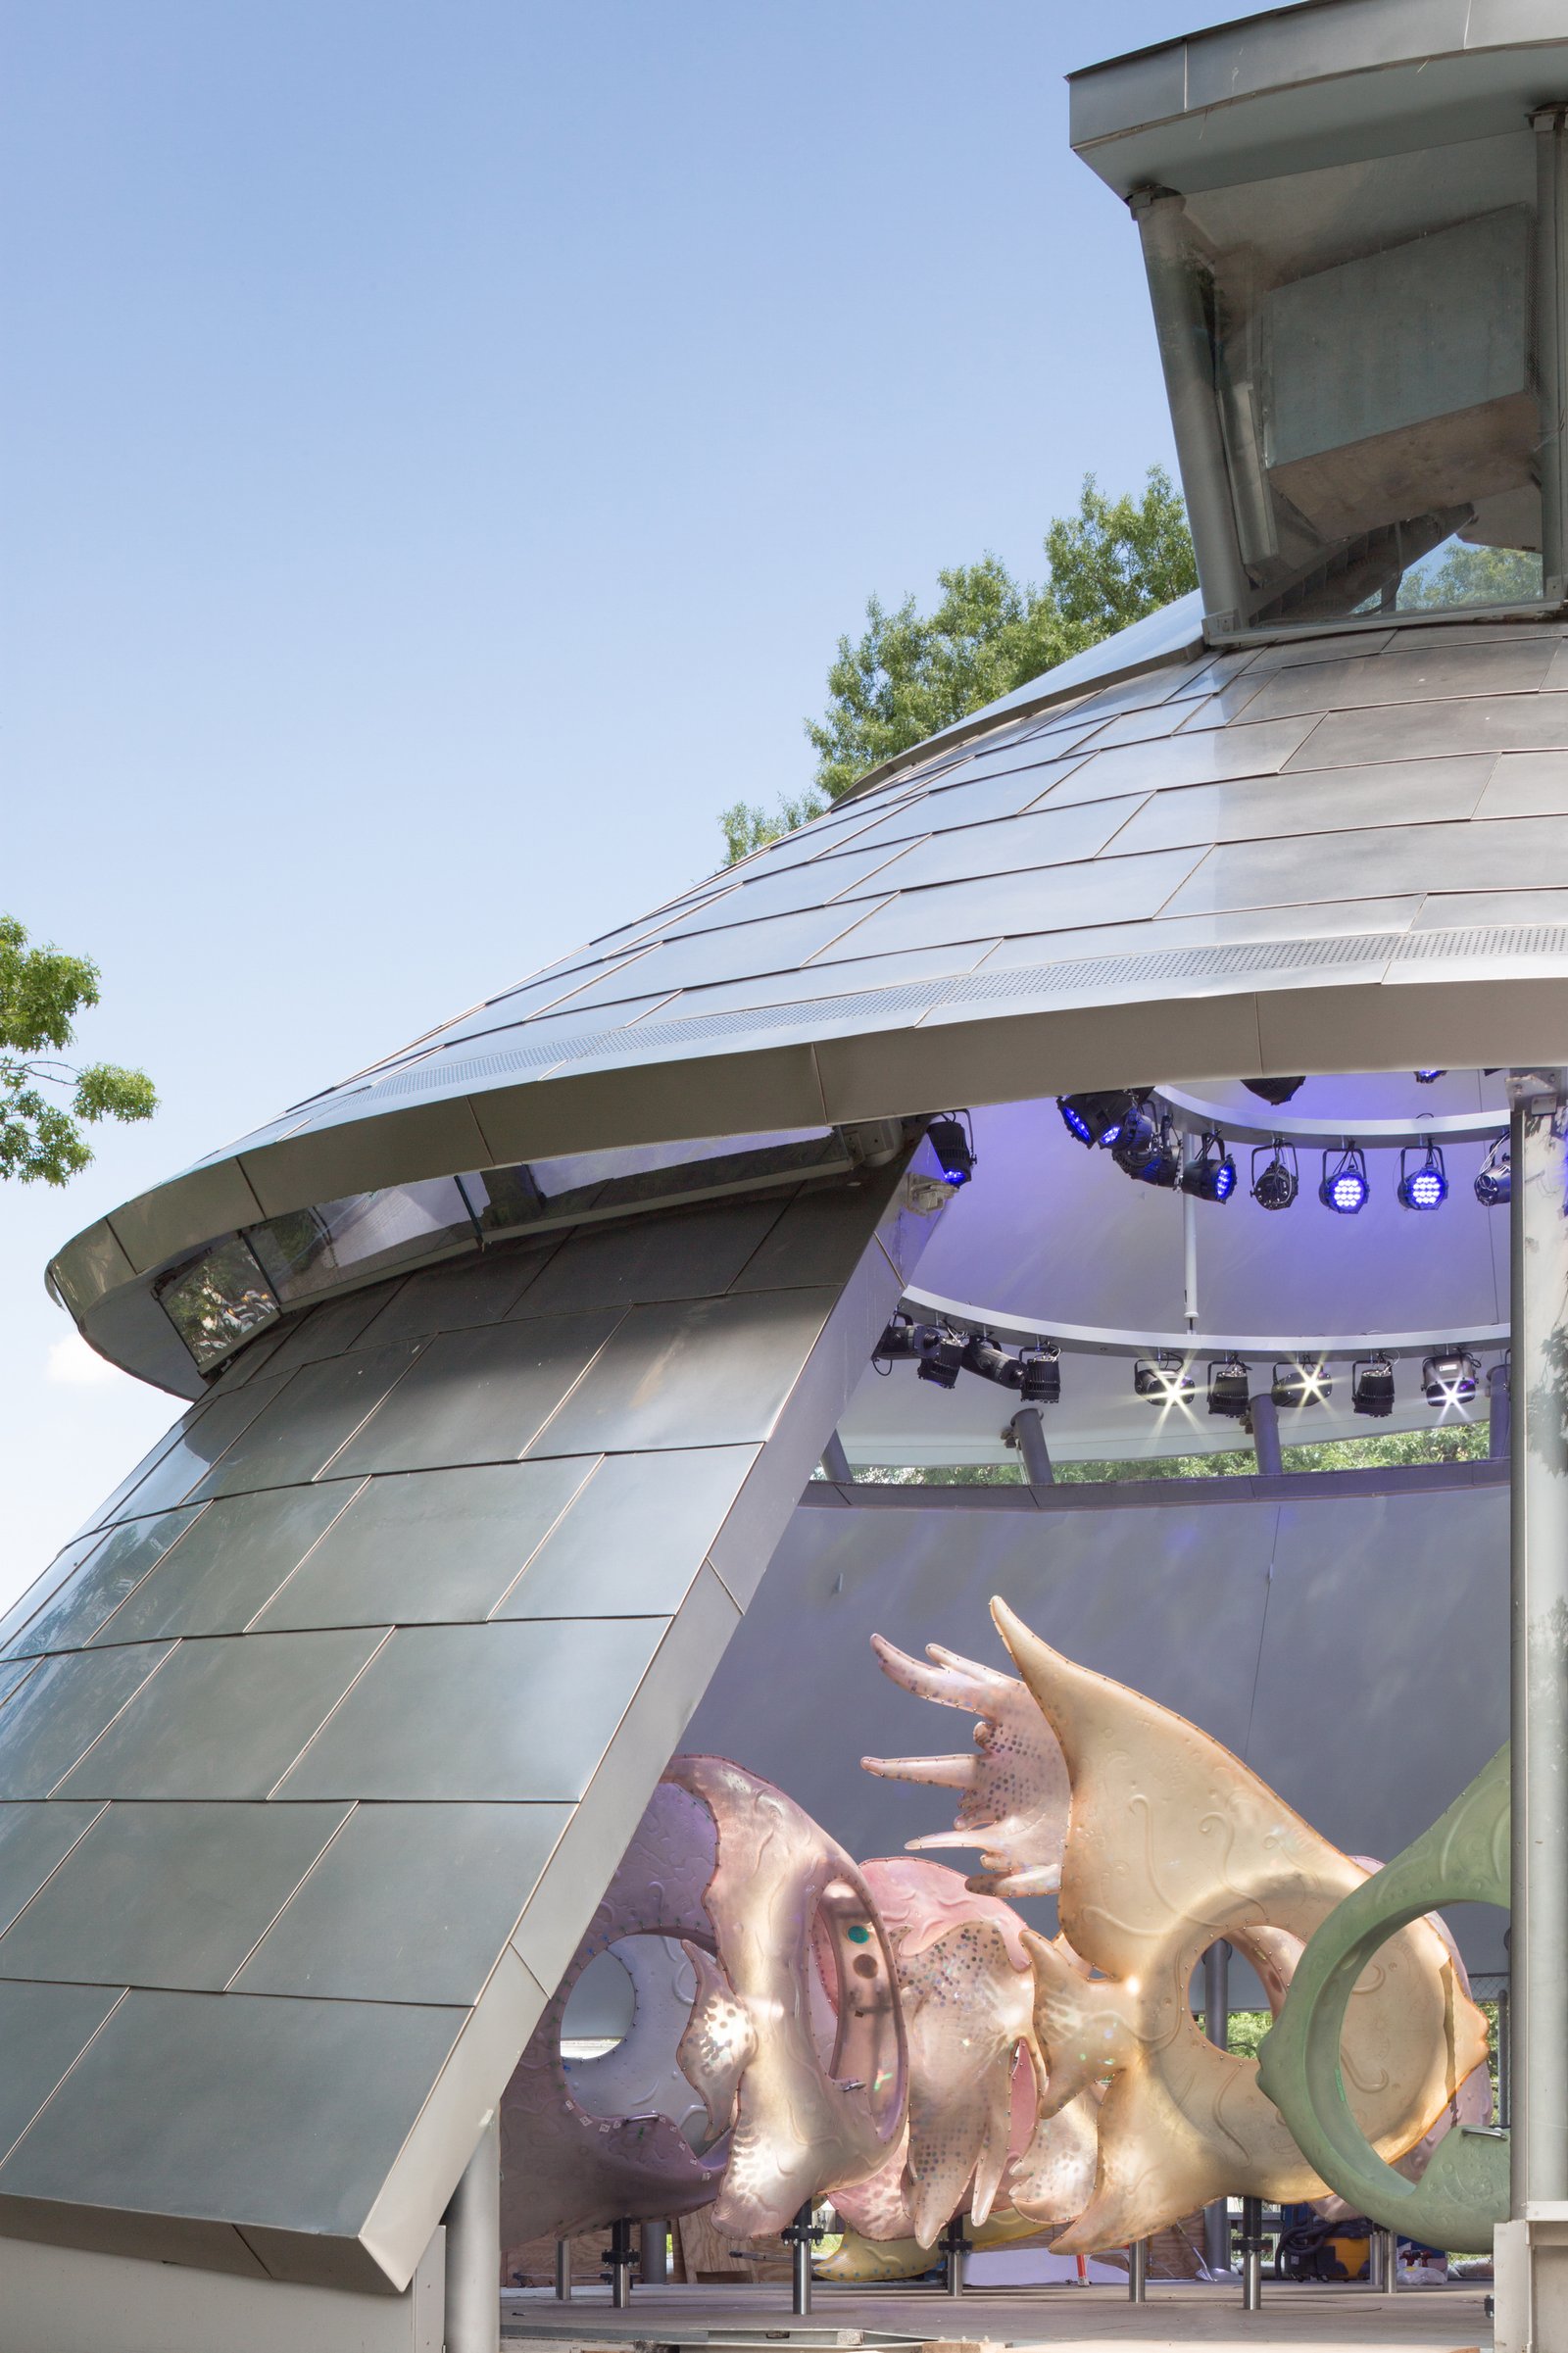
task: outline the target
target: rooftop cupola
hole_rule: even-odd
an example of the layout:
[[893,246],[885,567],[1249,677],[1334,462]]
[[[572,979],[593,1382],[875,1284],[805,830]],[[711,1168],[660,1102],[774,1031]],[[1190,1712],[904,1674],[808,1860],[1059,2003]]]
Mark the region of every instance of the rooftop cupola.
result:
[[1313,0],[1086,70],[1071,79],[1074,149],[1127,201],[1140,232],[1211,641],[1318,625],[1419,623],[1437,613],[1558,611],[1568,593],[1568,518],[1562,446],[1568,295],[1568,17],[1518,0]]

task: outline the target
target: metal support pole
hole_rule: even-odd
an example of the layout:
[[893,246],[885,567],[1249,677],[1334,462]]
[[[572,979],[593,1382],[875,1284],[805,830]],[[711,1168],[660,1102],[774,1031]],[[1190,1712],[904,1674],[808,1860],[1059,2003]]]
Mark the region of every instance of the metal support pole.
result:
[[1488,1377],[1490,1406],[1489,1415],[1489,1459],[1506,1460],[1510,1456],[1511,1437],[1510,1362],[1505,1358],[1491,1368]]
[[1240,2242],[1243,2262],[1243,2309],[1250,2313],[1258,2312],[1261,2307],[1263,2237],[1262,2232],[1262,2201],[1254,2196],[1245,2196],[1243,2200],[1243,2217]]
[[1183,1192],[1181,1197],[1183,1224],[1184,1279],[1184,1316],[1189,1332],[1196,1330],[1199,1315],[1198,1295],[1198,1232],[1196,1196]]
[[1137,2304],[1147,2302],[1149,2252],[1149,2240],[1145,2238],[1130,2242],[1128,2251],[1129,2261],[1128,2283],[1129,2299]]
[[500,2353],[500,2131],[498,2115],[491,2114],[443,2217],[446,2230],[445,2279],[445,2353]]
[[963,2215],[956,2215],[950,2222],[940,2244],[945,2260],[945,2289],[948,2296],[956,2298],[962,2295],[965,2283],[964,2269],[968,2245]]
[[[1228,2048],[1229,2020],[1228,1968],[1232,1948],[1222,1939],[1209,1947],[1203,1958],[1204,2021],[1206,2038],[1222,2050]],[[1204,2260],[1210,2275],[1228,2274],[1231,2261],[1229,2202],[1221,2198],[1204,2209]]]
[[1381,2285],[1384,2293],[1391,2295],[1396,2293],[1398,2288],[1397,2236],[1394,2229],[1385,2229],[1381,2233],[1384,2244],[1384,2249]]
[[621,2219],[612,2223],[612,2244],[605,2252],[612,2292],[612,2307],[618,2310],[629,2308],[631,2300],[632,2273],[637,2258],[632,2243],[632,2227],[629,2220]]
[[570,2238],[557,2239],[555,2250],[555,2295],[558,2300],[566,2301],[572,2298],[572,2247]]
[[1538,450],[1541,485],[1544,594],[1549,602],[1563,597],[1568,566],[1568,470],[1564,466],[1563,437],[1568,392],[1568,363],[1563,344],[1568,325],[1568,108],[1559,103],[1540,108],[1530,119],[1537,134],[1536,321],[1536,370],[1541,417]]
[[1568,1216],[1564,1216],[1568,1170],[1557,1119],[1563,1072],[1551,1070],[1510,1073],[1512,1363],[1511,1541],[1512,1606],[1511,2085],[1512,2215],[1523,2221],[1528,2206],[1568,2201]]
[[808,2317],[811,2311],[812,2276],[812,2256],[815,2233],[812,2217],[812,2203],[808,2199],[797,2210],[793,2224],[781,2233],[792,2249],[792,2314],[796,2317]]
[[666,2278],[666,2248],[668,2225],[664,2219],[642,2222],[639,2236],[639,2277],[643,2284],[664,2284]]
[[830,1482],[846,1486],[853,1483],[853,1472],[840,1438],[835,1430],[824,1446],[820,1459],[822,1468]]
[[1376,2293],[1384,2287],[1385,2230],[1374,2224],[1369,2230],[1367,2271],[1369,2288]]
[[1023,1465],[1027,1483],[1035,1489],[1054,1485],[1054,1472],[1044,1429],[1042,1410],[1037,1404],[1020,1407],[1009,1425]]
[[1283,1469],[1277,1406],[1269,1390],[1253,1394],[1250,1398],[1249,1414],[1258,1473],[1264,1475],[1279,1475]]
[[1139,228],[1177,449],[1180,473],[1207,617],[1228,630],[1243,626],[1247,619],[1251,592],[1238,539],[1215,387],[1212,346],[1201,264],[1185,221],[1184,198],[1169,189],[1136,189],[1127,200]]

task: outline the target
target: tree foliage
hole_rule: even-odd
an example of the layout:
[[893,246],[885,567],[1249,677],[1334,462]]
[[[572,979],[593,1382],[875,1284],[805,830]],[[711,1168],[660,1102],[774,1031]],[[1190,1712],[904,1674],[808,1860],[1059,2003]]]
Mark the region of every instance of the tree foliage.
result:
[[1043,540],[1050,569],[1044,584],[1020,582],[995,555],[939,573],[940,597],[932,612],[922,614],[912,595],[889,613],[874,596],[866,607],[866,628],[857,643],[842,637],[828,674],[829,705],[822,718],[806,724],[817,756],[816,788],[826,801],[838,799],[863,772],[1191,590],[1198,582],[1181,498],[1162,468],[1151,468],[1141,497],[1106,498],[1092,475],[1085,478],[1076,514],[1052,521]]
[[105,1120],[137,1121],[152,1117],[158,1103],[151,1081],[141,1072],[107,1063],[76,1066],[61,1058],[74,1043],[75,1015],[100,1003],[99,970],[90,960],[45,946],[29,946],[26,930],[14,917],[0,916],[0,1178],[63,1185],[94,1156],[81,1129]]
[[1528,603],[1542,596],[1542,560],[1539,554],[1511,548],[1467,545],[1449,542],[1422,564],[1405,571],[1397,592],[1397,611],[1449,609],[1471,605]]

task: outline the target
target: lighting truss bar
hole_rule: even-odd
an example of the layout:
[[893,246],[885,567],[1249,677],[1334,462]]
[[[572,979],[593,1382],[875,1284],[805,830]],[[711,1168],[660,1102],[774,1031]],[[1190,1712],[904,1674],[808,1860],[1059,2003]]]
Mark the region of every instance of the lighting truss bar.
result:
[[1397,1359],[1423,1358],[1446,1347],[1465,1348],[1474,1352],[1497,1352],[1509,1347],[1510,1328],[1507,1323],[1386,1333],[1250,1334],[1239,1332],[1204,1333],[1143,1331],[1064,1324],[1048,1315],[1012,1316],[1008,1311],[963,1302],[911,1288],[905,1296],[902,1310],[921,1322],[939,1322],[988,1333],[998,1340],[1028,1346],[1044,1331],[1063,1352],[1138,1358],[1171,1351],[1186,1359],[1226,1358],[1234,1354],[1250,1361],[1347,1362],[1376,1354]]
[[1260,1103],[1256,1119],[1235,1106],[1210,1103],[1170,1085],[1160,1085],[1151,1090],[1153,1103],[1164,1105],[1183,1125],[1195,1129],[1219,1129],[1231,1143],[1267,1145],[1279,1139],[1301,1148],[1334,1150],[1352,1140],[1367,1151],[1495,1140],[1508,1134],[1506,1110],[1395,1120],[1313,1118],[1295,1114],[1293,1103],[1274,1108]]

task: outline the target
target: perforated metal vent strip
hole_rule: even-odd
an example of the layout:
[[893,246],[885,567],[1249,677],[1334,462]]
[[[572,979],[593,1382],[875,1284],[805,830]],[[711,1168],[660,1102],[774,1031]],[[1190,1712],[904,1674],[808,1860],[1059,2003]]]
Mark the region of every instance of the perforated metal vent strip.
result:
[[1057,962],[693,1017],[604,1029],[566,1041],[525,1041],[504,1051],[444,1061],[437,1055],[379,1083],[370,1092],[378,1103],[447,1088],[491,1084],[512,1074],[611,1056],[667,1054],[726,1040],[919,1017],[942,1005],[986,1005],[1195,981],[1214,982],[1286,971],[1355,970],[1395,961],[1560,958],[1568,963],[1568,926],[1537,925],[1409,933],[1388,933],[1200,947]]

